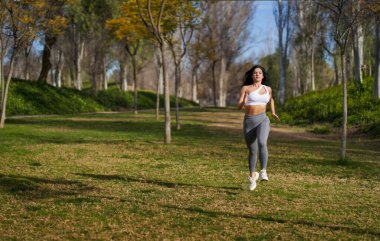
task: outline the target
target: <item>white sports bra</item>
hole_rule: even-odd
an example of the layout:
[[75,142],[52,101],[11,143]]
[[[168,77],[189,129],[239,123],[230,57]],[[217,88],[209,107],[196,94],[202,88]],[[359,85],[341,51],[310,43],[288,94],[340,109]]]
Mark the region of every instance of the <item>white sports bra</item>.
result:
[[[253,91],[248,94],[247,101],[245,104],[246,106],[251,105],[265,105],[269,102],[270,98],[269,92],[266,86],[265,85],[261,85],[257,90]],[[263,88],[267,91],[263,94],[260,94],[261,87],[262,89]]]

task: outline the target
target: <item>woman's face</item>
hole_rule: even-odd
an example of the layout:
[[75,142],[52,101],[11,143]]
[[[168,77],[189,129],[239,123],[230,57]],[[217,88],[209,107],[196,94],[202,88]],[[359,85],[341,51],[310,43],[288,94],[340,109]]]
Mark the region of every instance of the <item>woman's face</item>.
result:
[[263,71],[259,68],[255,68],[252,76],[254,82],[260,82],[262,81],[264,77],[263,75]]

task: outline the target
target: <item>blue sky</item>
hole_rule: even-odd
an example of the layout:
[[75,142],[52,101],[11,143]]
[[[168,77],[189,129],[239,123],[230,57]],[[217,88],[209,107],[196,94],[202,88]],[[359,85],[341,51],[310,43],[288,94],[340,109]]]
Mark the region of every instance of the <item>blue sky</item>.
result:
[[[277,41],[277,31],[273,14],[273,7],[276,1],[270,0],[255,0],[256,10],[249,26],[251,30],[250,37],[247,43],[249,47],[248,51],[244,52],[241,56],[242,59],[247,59],[255,63],[259,60],[260,57],[273,53],[276,47]],[[42,51],[42,46],[37,40],[34,44],[34,48],[38,51]]]
[[254,61],[258,61],[259,57],[269,54],[273,53],[276,47],[277,41],[277,29],[275,24],[275,20],[273,14],[273,7],[276,1],[270,1],[261,0],[255,1],[256,7],[256,11],[253,13],[254,15],[250,24],[251,31],[251,35],[249,43],[250,47],[249,51],[243,53],[242,57]]

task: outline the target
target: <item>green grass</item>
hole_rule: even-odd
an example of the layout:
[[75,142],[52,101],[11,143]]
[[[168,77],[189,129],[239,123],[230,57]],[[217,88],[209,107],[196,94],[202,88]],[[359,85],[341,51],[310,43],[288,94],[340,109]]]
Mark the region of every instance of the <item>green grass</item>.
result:
[[[342,86],[341,85],[322,90],[310,92],[301,96],[287,100],[285,104],[281,109],[282,116],[282,120],[290,124],[300,124],[325,123],[329,123],[336,127],[341,126],[342,120]],[[373,92],[374,78],[365,78],[361,87],[356,87],[352,80],[348,84],[348,122],[349,126],[358,128],[362,132],[374,136],[380,137],[380,132],[379,128],[380,122],[380,100],[374,97]]]
[[[12,79],[10,86],[7,104],[7,116],[26,115],[53,114],[70,114],[96,112],[130,110],[134,109],[134,93],[131,91],[123,92],[115,85],[110,86],[108,90],[94,94],[91,89],[80,91],[69,88],[56,88],[48,84],[32,81],[28,81],[17,79]],[[156,108],[156,93],[144,90],[138,90],[138,110],[145,109],[152,109]],[[179,97],[179,103],[180,107],[187,107],[196,106],[197,104],[191,101]],[[160,97],[160,106],[164,107],[164,99],[162,95]],[[174,97],[171,97],[171,106],[174,106],[175,101]]]
[[244,113],[223,109],[182,110],[182,130],[172,129],[172,144],[163,145],[163,120],[156,121],[153,111],[144,111],[137,115],[129,114],[94,114],[8,119],[5,128],[0,130],[0,234],[1,240],[233,240],[375,240],[380,238],[380,211],[379,139],[349,138],[347,152],[350,161],[343,164],[339,163],[339,138],[333,134],[313,134],[301,128],[287,128],[273,124],[269,142],[269,152],[270,156],[268,168],[269,182],[260,183],[254,192],[247,191],[247,151],[242,137],[241,122]]

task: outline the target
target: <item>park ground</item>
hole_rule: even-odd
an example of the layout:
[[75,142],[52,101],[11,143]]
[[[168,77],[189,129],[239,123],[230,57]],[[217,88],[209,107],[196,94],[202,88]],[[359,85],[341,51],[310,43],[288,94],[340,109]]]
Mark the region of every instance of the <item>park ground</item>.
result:
[[380,140],[360,135],[348,135],[347,162],[339,162],[339,135],[334,131],[328,134],[315,134],[308,132],[308,126],[293,127],[272,123],[269,144],[268,182],[259,182],[256,190],[248,192],[247,150],[241,133],[243,112],[226,109],[187,109],[181,112],[181,130],[172,129],[172,144],[163,145],[164,130],[163,115],[157,122],[153,111],[143,111],[136,115],[129,113],[107,113],[72,115],[8,118],[5,129],[0,130],[0,240],[380,240]]

